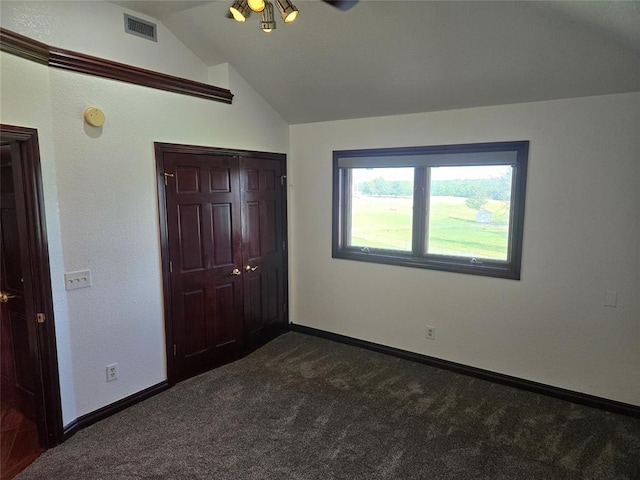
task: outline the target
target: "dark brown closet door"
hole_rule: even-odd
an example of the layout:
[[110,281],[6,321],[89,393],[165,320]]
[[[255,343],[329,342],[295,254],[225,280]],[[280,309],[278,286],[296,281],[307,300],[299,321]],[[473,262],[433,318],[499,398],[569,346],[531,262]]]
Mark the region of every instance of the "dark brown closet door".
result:
[[209,147],[155,143],[159,180],[158,185],[164,280],[166,338],[169,382],[174,383],[238,358],[286,330],[286,192],[283,179],[286,157],[281,154],[217,149]]
[[285,322],[284,261],[285,240],[282,202],[281,161],[255,158],[240,158],[240,165],[243,231],[244,303],[245,335],[248,350],[256,348],[280,332]]
[[243,350],[242,252],[241,248],[240,195],[237,159],[186,153],[164,153],[164,172],[166,179],[167,228],[170,265],[171,315],[173,346],[173,382],[181,380],[238,358]]

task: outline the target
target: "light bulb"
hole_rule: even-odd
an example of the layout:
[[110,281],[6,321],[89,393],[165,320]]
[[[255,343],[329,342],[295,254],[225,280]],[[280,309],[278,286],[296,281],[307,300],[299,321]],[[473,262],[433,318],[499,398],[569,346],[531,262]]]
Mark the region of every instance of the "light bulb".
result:
[[265,0],[248,0],[248,4],[250,9],[256,12],[261,12],[264,10],[265,6]]
[[287,18],[284,18],[285,23],[289,23],[294,21],[297,17],[299,12],[297,11],[299,10],[294,10],[285,17]]

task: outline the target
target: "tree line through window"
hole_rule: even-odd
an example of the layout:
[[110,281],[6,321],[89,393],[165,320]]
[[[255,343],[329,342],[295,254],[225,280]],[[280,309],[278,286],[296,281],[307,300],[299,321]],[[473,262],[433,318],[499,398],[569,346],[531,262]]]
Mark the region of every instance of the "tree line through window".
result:
[[503,142],[497,143],[388,149],[334,151],[333,257],[518,279],[520,272],[528,142]]

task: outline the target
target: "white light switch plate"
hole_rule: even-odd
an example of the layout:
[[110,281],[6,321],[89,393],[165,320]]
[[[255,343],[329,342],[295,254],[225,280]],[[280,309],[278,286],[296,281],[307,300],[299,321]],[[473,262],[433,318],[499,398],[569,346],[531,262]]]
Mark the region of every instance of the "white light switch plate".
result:
[[68,291],[91,286],[91,274],[90,270],[82,270],[84,271],[68,272],[64,274],[65,284],[65,289]]

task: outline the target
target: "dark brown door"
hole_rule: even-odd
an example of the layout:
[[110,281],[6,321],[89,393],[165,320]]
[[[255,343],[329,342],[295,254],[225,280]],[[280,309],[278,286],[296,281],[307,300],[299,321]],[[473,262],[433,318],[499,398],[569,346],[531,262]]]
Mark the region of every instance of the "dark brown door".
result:
[[155,144],[159,178],[159,199],[164,271],[166,323],[169,381],[173,383],[239,358],[282,331],[285,326],[286,275],[284,250],[284,195],[280,177],[284,168],[284,155],[265,154],[266,158],[244,152],[165,144]]
[[8,459],[26,455],[28,446],[22,426],[17,427],[15,439],[8,433],[9,425],[3,422],[13,417],[5,415],[5,406],[9,405],[27,419],[37,425],[36,434],[39,440],[29,443],[37,448],[55,445],[63,439],[63,432],[54,322],[46,228],[37,131],[30,128],[0,124],[0,257],[1,353],[2,363],[0,371],[2,398],[2,458],[3,474],[19,467],[20,462],[7,466]]
[[[2,144],[1,150],[1,206],[0,210],[1,226],[0,244],[1,260],[0,290],[2,355],[2,401],[6,402],[32,420],[36,418],[36,401],[35,397],[36,379],[32,354],[37,350],[35,328],[35,323],[28,314],[25,298],[29,292],[25,292],[25,274],[22,263],[29,261],[21,247],[21,237],[25,239],[25,233],[18,222],[20,205],[17,205],[16,196],[12,156],[12,146]],[[13,158],[19,155],[19,149],[14,145]]]
[[241,158],[240,163],[241,193],[243,228],[244,304],[245,330],[248,350],[253,350],[272,337],[278,334],[285,320],[284,289],[284,239],[281,177],[282,173],[281,161],[255,158]]
[[19,172],[20,148],[16,143],[0,145],[0,352],[1,356],[0,383],[1,406],[0,411],[0,428],[2,433],[0,469],[2,480],[12,478],[40,454],[46,441],[43,420],[39,414],[36,392],[43,385],[39,382],[37,363],[38,351],[35,320],[33,312],[29,258],[25,247],[26,227],[24,220],[24,202],[20,201],[22,197],[22,185]]
[[240,196],[237,160],[232,158],[166,153],[164,159],[166,186],[172,306],[172,327],[174,338],[174,358],[177,368],[177,380],[186,378],[239,357],[242,350],[242,276],[239,270],[242,262],[240,222]]

